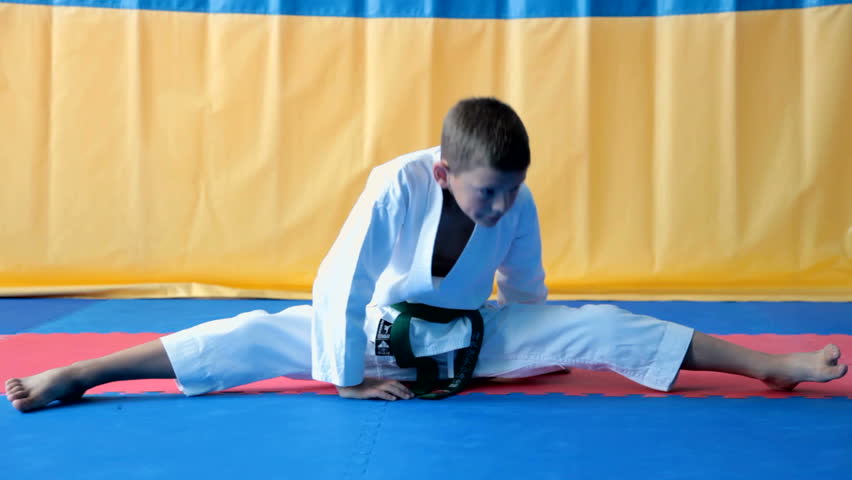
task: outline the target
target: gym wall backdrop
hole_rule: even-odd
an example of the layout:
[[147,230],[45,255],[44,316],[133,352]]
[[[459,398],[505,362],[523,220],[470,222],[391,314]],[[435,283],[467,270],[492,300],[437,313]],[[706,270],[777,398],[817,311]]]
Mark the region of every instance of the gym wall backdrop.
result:
[[739,2],[682,0],[668,2],[456,1],[120,0],[0,1],[0,295],[82,295],[108,297],[242,296],[308,298],[314,273],[373,167],[400,154],[438,144],[442,115],[458,98],[493,94],[514,106],[528,125],[534,157],[528,180],[539,204],[548,284],[552,298],[652,298],[851,301],[852,289],[852,3],[845,1],[744,0]]

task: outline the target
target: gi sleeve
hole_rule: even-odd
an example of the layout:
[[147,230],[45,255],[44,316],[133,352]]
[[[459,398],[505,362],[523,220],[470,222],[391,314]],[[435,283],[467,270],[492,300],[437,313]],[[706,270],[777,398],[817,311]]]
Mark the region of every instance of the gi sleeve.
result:
[[510,303],[544,303],[547,297],[547,289],[544,283],[545,275],[542,263],[542,257],[541,240],[537,210],[531,194],[525,186],[517,200],[521,209],[515,234],[507,254],[497,271],[498,301],[500,306]]
[[373,175],[349,215],[332,247],[320,266],[313,288],[312,357],[312,378],[341,386],[351,386],[361,384],[364,374],[364,359],[367,339],[364,330],[366,307],[372,298],[378,278],[389,262],[405,215],[407,200],[406,191],[398,181],[384,182]]

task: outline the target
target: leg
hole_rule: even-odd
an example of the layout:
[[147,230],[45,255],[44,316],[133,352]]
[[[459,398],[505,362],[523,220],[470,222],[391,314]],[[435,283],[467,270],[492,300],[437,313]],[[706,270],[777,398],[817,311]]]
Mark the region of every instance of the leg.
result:
[[681,370],[699,370],[723,372],[741,375],[761,380],[770,387],[781,390],[792,390],[798,383],[803,381],[826,382],[843,376],[847,370],[847,365],[837,363],[841,353],[835,345],[828,345],[819,351],[804,353],[778,354],[769,354],[752,350],[696,331],[690,346],[685,355]]
[[176,378],[171,364],[161,341],[158,339],[102,357],[78,362],[71,365],[53,369],[25,378],[13,378],[6,381],[7,397],[15,408],[23,412],[43,407],[55,400],[67,401],[79,399],[85,391],[98,385],[115,381],[139,379],[162,378]]
[[669,391],[680,370],[708,370],[742,375],[758,379],[775,389],[793,389],[799,382],[808,381],[824,382],[844,376],[848,365],[839,364],[840,350],[832,344],[816,352],[775,355],[754,351],[673,323],[631,313],[610,305],[588,305],[578,308],[548,305],[513,305],[494,313],[483,311],[486,321],[485,341],[476,372],[478,376],[499,376],[511,378],[540,374],[554,367],[575,367],[594,370],[611,370],[652,389]]
[[610,370],[645,386],[657,390],[668,391],[676,378],[693,336],[693,329],[645,316],[636,315],[611,305],[588,305],[578,308],[554,305],[515,305],[507,306],[496,311],[483,310],[486,326],[485,337],[475,375],[487,377],[519,378],[547,373],[573,367],[591,370]]
[[13,378],[6,382],[7,397],[18,410],[29,411],[45,406],[55,400],[78,400],[85,391],[95,386],[113,381],[156,378],[175,378],[182,391],[188,395],[198,395],[279,376],[298,378],[311,378],[310,326],[312,311],[310,306],[296,306],[275,314],[259,311],[247,312],[232,318],[210,321],[147,343],[99,358],[80,362],[65,367],[49,370],[23,379]]

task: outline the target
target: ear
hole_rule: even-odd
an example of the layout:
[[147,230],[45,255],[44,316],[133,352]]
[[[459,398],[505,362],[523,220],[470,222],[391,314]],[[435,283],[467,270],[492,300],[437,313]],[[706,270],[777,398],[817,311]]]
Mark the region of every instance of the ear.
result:
[[449,167],[446,161],[442,158],[441,160],[434,163],[433,166],[433,176],[436,181],[441,187],[445,189],[449,188]]

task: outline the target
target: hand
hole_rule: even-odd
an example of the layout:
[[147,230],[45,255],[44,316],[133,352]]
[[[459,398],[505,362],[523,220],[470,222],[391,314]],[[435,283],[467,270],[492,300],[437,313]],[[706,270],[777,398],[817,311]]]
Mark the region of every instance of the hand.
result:
[[337,389],[340,397],[344,398],[361,399],[380,399],[390,401],[394,401],[398,399],[409,399],[414,397],[414,394],[404,385],[398,381],[389,379],[366,378],[361,384],[355,386],[343,387],[338,386]]

